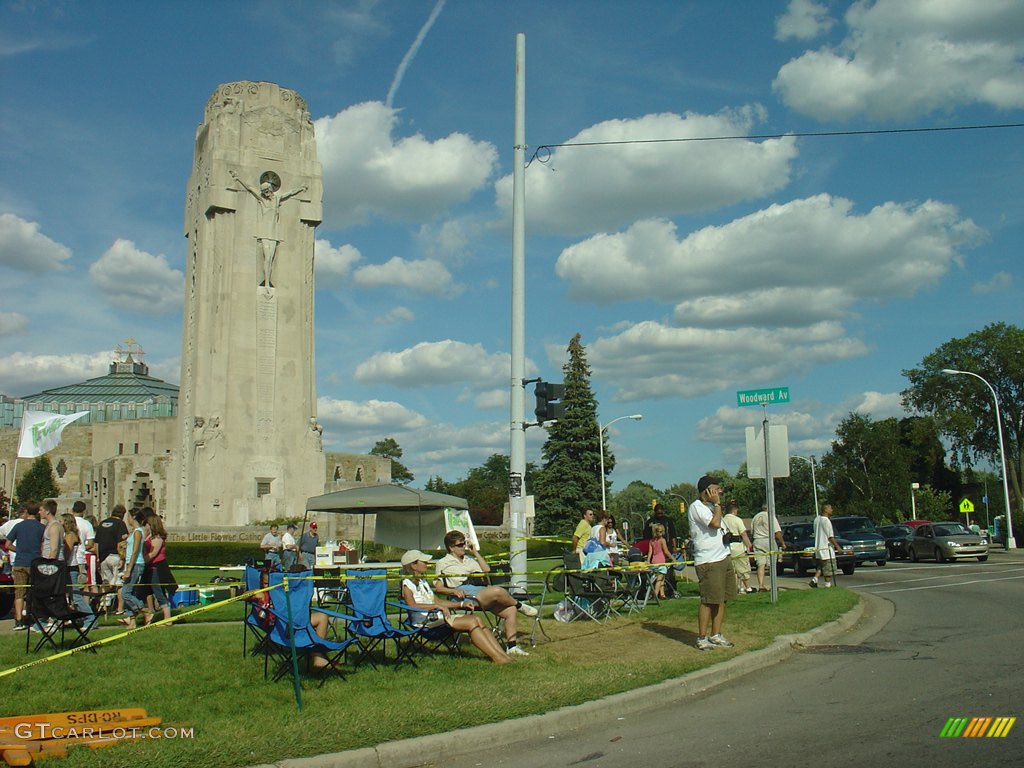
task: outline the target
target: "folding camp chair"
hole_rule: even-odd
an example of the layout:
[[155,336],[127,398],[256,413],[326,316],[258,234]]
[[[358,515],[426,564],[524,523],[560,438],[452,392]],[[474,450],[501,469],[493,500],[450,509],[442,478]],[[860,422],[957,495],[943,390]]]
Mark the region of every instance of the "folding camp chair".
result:
[[[284,574],[276,571],[269,574],[270,591],[274,621],[267,636],[268,646],[276,651],[277,666],[274,671],[273,680],[278,680],[288,673],[291,663],[292,648],[308,658],[314,652],[322,654],[327,660],[327,664],[317,672],[322,685],[330,674],[342,675],[340,660],[349,646],[357,642],[353,637],[338,641],[320,637],[310,623],[313,592],[312,571]],[[271,653],[265,657],[265,678]]]
[[623,597],[623,607],[631,615],[638,612],[647,606],[648,602],[652,600],[657,601],[654,592],[654,585],[652,574],[647,565],[645,556],[638,547],[630,547],[626,554],[626,566],[620,586]]
[[[247,600],[243,622],[243,657],[249,653],[253,655],[267,652],[268,617],[273,615],[253,602]],[[264,573],[269,573],[266,569],[247,565],[244,574],[244,588],[246,593],[261,589],[261,578]],[[251,650],[247,649],[248,640],[251,635],[253,642]]]
[[372,653],[380,646],[383,661],[387,662],[387,645],[388,641],[394,642],[396,664],[406,661],[416,666],[411,656],[420,643],[409,639],[420,633],[418,629],[395,626],[387,615],[388,605],[401,610],[407,608],[397,603],[388,603],[387,598],[388,587],[385,569],[366,569],[349,575],[347,581],[348,598],[351,615],[323,609],[326,614],[346,621],[346,628],[350,638],[354,639],[360,651],[354,662],[356,666],[366,661],[376,668]]
[[[96,615],[72,609],[68,600],[68,572],[66,563],[60,560],[39,558],[31,563],[27,596],[27,612],[34,628],[38,629],[41,635],[32,652],[36,652],[45,645],[50,645],[57,652],[65,643],[65,634],[70,627],[75,633],[71,644],[72,648],[89,643],[88,633],[96,622]],[[31,633],[26,631],[26,654],[31,643]],[[56,639],[59,632],[59,645]]]
[[570,621],[580,618],[586,618],[597,621],[604,620],[615,612],[612,603],[615,591],[613,577],[606,571],[580,571],[580,557],[575,553],[567,553],[563,556],[565,587],[565,598],[568,603]]

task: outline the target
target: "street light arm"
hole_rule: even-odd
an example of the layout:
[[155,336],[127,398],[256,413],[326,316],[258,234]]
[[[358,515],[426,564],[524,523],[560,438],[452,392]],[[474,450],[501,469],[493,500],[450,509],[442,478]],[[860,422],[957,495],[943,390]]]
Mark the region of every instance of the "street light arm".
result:
[[599,441],[600,463],[600,483],[601,487],[602,511],[607,510],[606,497],[606,482],[604,458],[604,435],[610,426],[621,420],[628,419],[638,421],[643,419],[642,414],[634,414],[632,415],[617,417],[603,426],[598,424],[599,428],[598,433]]
[[973,372],[954,369],[942,369],[941,374],[946,375],[966,375],[971,376],[983,382],[989,389],[993,398],[995,410],[996,424],[1002,467],[1006,521],[1007,528],[1006,535],[1006,549],[1012,549],[1016,547],[1013,533],[1006,456],[1000,408],[998,395],[992,384],[979,374]]

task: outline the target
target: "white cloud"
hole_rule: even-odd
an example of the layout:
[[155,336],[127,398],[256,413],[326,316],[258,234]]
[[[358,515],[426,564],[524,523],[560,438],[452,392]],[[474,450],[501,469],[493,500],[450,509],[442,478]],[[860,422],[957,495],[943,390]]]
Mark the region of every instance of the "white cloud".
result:
[[415,314],[407,308],[402,306],[399,306],[392,309],[387,313],[376,318],[374,322],[380,325],[389,325],[412,322],[415,320]]
[[[507,389],[495,389],[479,393],[474,399],[474,406],[480,410],[503,409],[508,410],[509,406],[510,394],[509,390]],[[529,411],[529,407],[525,410]]]
[[0,312],[0,336],[13,335],[22,331],[28,327],[28,319],[20,313],[16,312]]
[[358,249],[351,245],[347,244],[334,248],[328,240],[315,239],[314,258],[317,286],[323,288],[335,288],[340,287],[348,276],[354,264],[362,258]]
[[90,280],[112,306],[147,314],[164,314],[177,310],[182,304],[184,277],[182,272],[171,268],[164,255],[154,255],[138,249],[132,241],[118,239],[89,269]]
[[827,6],[814,0],[791,0],[785,13],[776,18],[776,27],[775,38],[780,41],[790,39],[808,40],[827,32],[831,29],[835,22],[829,15]]
[[359,267],[353,274],[354,281],[358,286],[371,288],[396,287],[413,293],[451,298],[458,295],[464,290],[464,286],[455,283],[451,274],[444,265],[434,259],[408,260],[396,256],[383,264]]
[[485,184],[492,173],[498,157],[495,147],[487,142],[478,142],[459,132],[432,142],[419,134],[401,138],[394,138],[399,112],[379,102],[366,102],[348,108],[334,116],[321,118],[315,122],[319,160],[323,166],[325,219],[334,228],[365,223],[375,216],[405,220],[429,219],[464,200]]
[[40,233],[38,223],[27,221],[11,213],[2,213],[0,217],[0,265],[19,270],[37,273],[67,269],[65,262],[71,255],[71,251],[65,246],[56,242]]
[[975,283],[971,289],[971,293],[977,295],[981,295],[1004,292],[1010,290],[1013,284],[1013,278],[1011,274],[1005,271],[1001,271],[994,274],[988,281]]
[[955,206],[933,201],[916,204],[885,203],[857,216],[849,200],[820,195],[773,206],[720,226],[706,227],[678,240],[674,223],[662,219],[637,222],[623,233],[596,236],[566,248],[556,261],[556,274],[569,282],[569,295],[575,299],[601,303],[642,299],[678,302],[675,320],[681,324],[721,327],[755,323],[784,326],[816,323],[843,316],[854,299],[905,296],[937,283],[959,259],[959,249],[977,244],[985,234],[970,220],[959,217]]
[[112,358],[111,351],[90,354],[46,355],[31,355],[17,352],[0,359],[0,392],[18,397],[34,394],[44,390],[105,375],[108,371]]
[[352,432],[381,434],[387,432],[422,428],[429,423],[425,417],[396,402],[390,401],[371,400],[360,402],[321,397],[317,399],[318,419],[327,429],[336,428],[343,434]]
[[[531,231],[576,234],[612,230],[640,218],[704,211],[764,196],[783,188],[788,182],[792,163],[797,154],[795,139],[788,137],[755,142],[750,140],[649,143],[555,149],[549,163],[533,162],[528,170],[527,218]],[[750,106],[714,114],[652,114],[636,119],[608,120],[584,130],[564,143],[658,140],[687,138],[748,135],[754,125],[765,117],[763,107]],[[497,204],[507,213],[511,211],[512,178],[508,175],[496,183]]]
[[480,344],[469,344],[448,339],[437,342],[423,342],[399,352],[382,352],[374,355],[356,367],[354,378],[362,383],[385,383],[395,386],[409,388],[446,385],[462,382],[472,382],[492,387],[502,380],[507,381],[510,369],[510,356],[506,353],[487,353]]
[[938,111],[952,111],[957,105],[979,103],[1003,110],[1024,107],[1024,5],[1017,0],[943,0],[878,0],[874,3],[854,2],[845,17],[849,32],[840,46],[809,51],[782,66],[772,86],[789,107],[822,120],[848,120],[861,115],[884,120],[906,119]]
[[[868,348],[862,341],[846,337],[840,324],[824,322],[807,327],[770,330],[762,328],[715,329],[672,328],[653,321],[639,323],[612,337],[600,338],[588,346],[588,358],[594,377],[610,381],[618,388],[613,399],[621,401],[661,398],[693,398],[738,385],[750,386],[802,374],[821,363],[858,357],[866,353]],[[548,353],[553,363],[562,356],[562,351],[551,348]]]

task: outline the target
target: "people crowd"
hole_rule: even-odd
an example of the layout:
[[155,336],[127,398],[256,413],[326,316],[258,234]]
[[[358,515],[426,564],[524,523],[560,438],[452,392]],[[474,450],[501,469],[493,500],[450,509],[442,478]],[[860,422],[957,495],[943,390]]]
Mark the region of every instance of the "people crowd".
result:
[[85,502],[75,501],[71,512],[59,513],[57,500],[48,499],[41,503],[29,502],[20,504],[15,515],[0,526],[0,546],[9,560],[14,589],[14,631],[41,630],[42,626],[29,615],[27,598],[32,562],[41,559],[57,561],[65,568],[68,605],[80,614],[83,629],[88,630],[97,623],[101,612],[122,616],[120,623],[133,628],[139,614],[149,623],[158,610],[164,619],[171,618],[170,599],[177,587],[167,561],[165,528],[161,517],[150,507],[127,511],[123,505],[116,505],[102,522],[87,514]]

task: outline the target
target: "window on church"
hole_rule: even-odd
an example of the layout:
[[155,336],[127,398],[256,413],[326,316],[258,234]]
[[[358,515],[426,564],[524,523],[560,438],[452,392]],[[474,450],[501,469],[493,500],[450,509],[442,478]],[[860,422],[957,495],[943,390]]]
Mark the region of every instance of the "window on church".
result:
[[123,455],[124,449],[124,444],[119,442],[118,447],[118,453],[119,455]]
[[257,497],[261,497],[263,496],[270,495],[271,491],[271,481],[267,480],[266,481],[258,480],[257,483]]

